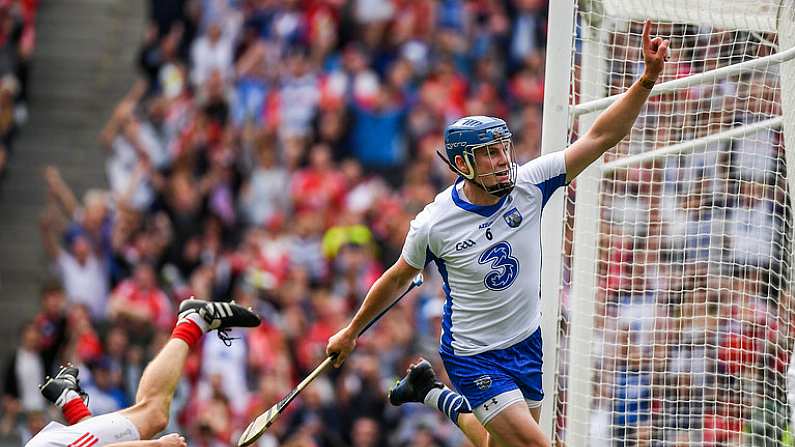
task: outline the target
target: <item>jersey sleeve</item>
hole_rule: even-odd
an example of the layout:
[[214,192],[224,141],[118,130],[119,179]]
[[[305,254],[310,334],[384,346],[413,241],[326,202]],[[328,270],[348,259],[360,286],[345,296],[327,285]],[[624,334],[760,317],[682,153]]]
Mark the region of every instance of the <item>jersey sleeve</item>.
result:
[[539,188],[542,193],[543,200],[542,207],[544,206],[555,191],[566,184],[566,171],[564,151],[559,151],[546,154],[528,162],[520,166],[517,173],[517,183],[532,184]]
[[434,204],[429,204],[411,221],[409,230],[405,240],[401,255],[406,262],[413,267],[419,269],[423,269],[426,263],[430,260],[426,259],[429,246],[429,232],[431,220],[432,206]]

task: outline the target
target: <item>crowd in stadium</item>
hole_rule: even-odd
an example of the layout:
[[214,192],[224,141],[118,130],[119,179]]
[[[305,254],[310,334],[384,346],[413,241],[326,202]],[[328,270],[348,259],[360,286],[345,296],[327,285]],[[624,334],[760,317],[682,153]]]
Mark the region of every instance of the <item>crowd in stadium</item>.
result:
[[[229,446],[253,417],[273,405],[323,359],[327,339],[343,325],[378,275],[398,258],[410,219],[453,177],[436,158],[444,126],[460,116],[478,114],[505,117],[512,129],[518,163],[539,155],[547,2],[540,0],[291,0],[150,0],[150,18],[137,63],[142,78],[118,104],[99,138],[106,150],[108,187],[76,197],[55,166],[44,173],[50,200],[40,222],[43,245],[51,260],[53,279],[42,285],[40,313],[20,330],[20,346],[6,363],[0,432],[27,439],[54,416],[35,386],[65,361],[76,363],[95,415],[115,411],[132,403],[143,367],[169,336],[178,303],[191,296],[251,305],[264,317],[259,329],[238,333],[230,348],[211,335],[192,356],[174,402],[170,431],[183,432],[194,446]],[[759,409],[781,400],[783,374],[789,359],[791,296],[779,287],[785,254],[773,241],[790,219],[784,207],[781,166],[774,164],[782,144],[765,133],[748,147],[704,152],[706,158],[682,158],[683,165],[619,170],[602,191],[622,214],[603,214],[597,303],[596,384],[594,391],[594,439],[613,439],[600,445],[734,445],[743,430],[774,430],[776,438],[787,425]],[[431,272],[426,283],[361,339],[357,350],[342,368],[322,377],[297,400],[257,445],[302,447],[381,446],[448,447],[466,445],[462,434],[440,414],[421,406],[389,407],[386,389],[421,354],[443,372],[436,353],[441,313],[440,282]],[[30,27],[0,41],[0,65],[10,54],[23,99]],[[6,107],[0,115],[0,173],[13,131]],[[732,91],[692,93],[710,99],[750,96],[737,93],[754,83],[723,84]],[[703,116],[690,110],[672,110],[654,101],[647,116]],[[707,113],[704,121],[666,127],[697,130],[727,117]],[[753,111],[745,119],[760,119],[766,112],[759,103],[720,108]],[[712,153],[753,154],[745,161],[711,160]],[[7,2],[0,2],[0,24],[9,21]],[[717,225],[725,241],[708,237]],[[5,76],[0,83],[0,107],[7,87]],[[647,443],[651,435],[665,443]]]
[[[717,141],[678,156],[644,162],[609,174],[602,188],[601,253],[597,284],[594,405],[591,446],[632,445],[644,446],[693,445],[717,446],[756,445],[780,445],[789,424],[786,391],[786,374],[795,333],[790,285],[790,258],[785,235],[791,231],[791,213],[785,197],[787,189],[782,133],[764,128],[740,139]],[[725,79],[708,89],[698,85],[677,93],[652,99],[636,131],[635,143],[623,142],[610,158],[640,153],[648,140],[658,147],[692,139],[743,124],[752,124],[777,116],[776,77],[757,73]],[[702,71],[708,54],[728,54],[726,35],[699,36],[695,29],[672,29],[674,58],[663,77],[663,81]],[[632,77],[637,43],[624,41],[614,35],[612,94],[621,90]],[[764,45],[752,45],[740,50],[757,57],[769,54]],[[727,55],[717,59],[722,66],[731,62]],[[688,53],[688,59],[678,60],[676,55]]]
[[[21,433],[23,442],[53,416],[35,387],[62,362],[76,363],[94,415],[110,412],[131,404],[142,368],[169,336],[179,301],[193,296],[254,306],[265,320],[258,329],[237,333],[231,348],[210,336],[192,357],[174,402],[170,430],[184,433],[193,446],[229,446],[252,418],[275,403],[323,359],[327,338],[343,325],[378,275],[398,258],[410,219],[453,177],[435,158],[444,125],[467,113],[507,117],[520,163],[538,155],[547,3],[539,0],[469,2],[461,0],[168,1],[150,0],[150,19],[137,61],[142,78],[118,104],[99,137],[106,150],[108,189],[96,188],[77,198],[55,166],[44,174],[49,200],[40,222],[43,245],[51,260],[53,280],[42,284],[40,313],[22,328],[19,347],[6,365],[1,433]],[[440,414],[420,406],[388,407],[385,391],[419,354],[436,361],[441,308],[439,280],[433,277],[360,340],[355,356],[303,393],[258,445],[263,446],[462,446],[464,436]]]
[[13,150],[13,143],[20,127],[27,121],[27,104],[29,84],[29,68],[33,58],[36,36],[36,15],[40,0],[2,0],[0,4],[0,181],[3,178],[9,158]]

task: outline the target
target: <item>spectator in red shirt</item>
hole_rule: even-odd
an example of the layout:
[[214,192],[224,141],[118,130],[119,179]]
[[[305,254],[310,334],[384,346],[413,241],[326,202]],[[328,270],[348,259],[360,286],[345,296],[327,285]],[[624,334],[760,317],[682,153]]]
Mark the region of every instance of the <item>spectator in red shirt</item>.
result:
[[167,296],[157,285],[154,268],[151,264],[144,262],[136,266],[132,278],[121,282],[112,292],[108,305],[108,315],[111,320],[125,320],[137,325],[145,325],[154,324],[157,328],[166,329],[172,325],[175,318],[171,304]]
[[706,447],[715,447],[727,445],[739,445],[740,437],[742,432],[743,422],[740,416],[740,406],[738,403],[730,402],[724,399],[732,399],[729,397],[730,391],[725,394],[721,393],[723,397],[714,410],[706,413],[704,417],[703,433],[703,445]]
[[337,327],[344,323],[344,318],[346,306],[341,298],[331,295],[327,290],[319,290],[312,296],[312,305],[314,316],[314,322],[301,336],[298,341],[297,361],[301,369],[309,370],[325,356],[324,348],[327,337],[334,334]]
[[318,144],[311,148],[309,155],[309,166],[295,173],[290,186],[290,193],[297,214],[306,211],[316,211],[326,213],[326,220],[337,212],[337,207],[341,205],[345,192],[345,179],[339,171],[334,170],[332,163],[331,152],[329,146],[322,144]]

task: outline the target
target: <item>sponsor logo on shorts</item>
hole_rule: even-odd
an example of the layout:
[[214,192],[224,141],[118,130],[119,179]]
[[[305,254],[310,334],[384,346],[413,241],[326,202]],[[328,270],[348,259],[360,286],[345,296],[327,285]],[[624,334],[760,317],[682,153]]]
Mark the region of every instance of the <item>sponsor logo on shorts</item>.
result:
[[128,429],[121,433],[115,434],[114,437],[117,441],[127,436],[131,436],[132,434],[132,430],[128,428]]
[[474,381],[474,384],[481,390],[485,390],[489,388],[492,384],[492,380],[490,376],[486,375],[487,376],[482,376],[478,378]]
[[483,404],[483,407],[485,411],[488,411],[490,406],[494,406],[498,404],[499,402],[495,399],[497,398],[492,397],[490,400]]

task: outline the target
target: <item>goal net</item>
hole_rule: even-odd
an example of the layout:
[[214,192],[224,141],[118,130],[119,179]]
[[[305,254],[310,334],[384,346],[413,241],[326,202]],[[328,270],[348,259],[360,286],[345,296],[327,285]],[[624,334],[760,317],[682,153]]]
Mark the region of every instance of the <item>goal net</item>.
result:
[[655,22],[652,34],[670,39],[670,60],[629,136],[586,172],[567,190],[564,236],[563,279],[554,429],[557,443],[569,446],[789,446],[795,430],[787,394],[787,376],[795,331],[795,304],[793,300],[791,178],[787,173],[795,143],[795,7],[793,0],[579,0],[574,7],[568,144],[584,134],[598,115],[643,73],[641,31],[645,17]]

